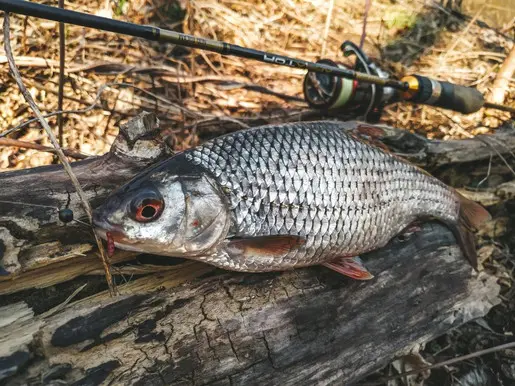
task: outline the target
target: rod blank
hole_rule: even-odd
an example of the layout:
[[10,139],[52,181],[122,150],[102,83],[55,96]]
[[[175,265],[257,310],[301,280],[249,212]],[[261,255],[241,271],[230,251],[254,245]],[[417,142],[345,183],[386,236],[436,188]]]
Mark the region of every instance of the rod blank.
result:
[[249,59],[253,59],[261,62],[303,69],[314,72],[324,73],[335,76],[357,80],[366,83],[371,83],[386,87],[390,87],[402,90],[407,90],[409,84],[396,80],[384,79],[379,77],[343,68],[331,66],[326,64],[316,63],[244,47],[210,39],[203,38],[150,26],[139,25],[107,18],[21,0],[0,0],[0,10],[30,16],[87,27],[138,37],[149,40],[171,43],[178,45],[191,47]]
[[[420,93],[422,90],[411,90],[409,82],[404,80],[385,79],[380,77],[322,63],[316,63],[240,46],[221,41],[203,38],[147,25],[141,25],[59,8],[35,3],[23,0],[0,0],[0,10],[8,12],[92,28],[141,38],[149,40],[175,44],[259,61],[265,63],[303,69],[311,71],[359,81],[365,83],[374,84],[384,87],[391,87],[405,92]],[[458,97],[446,98],[441,97],[434,103],[420,102],[467,113],[479,110],[482,106],[515,113],[515,108],[484,102],[483,96],[475,89],[467,88],[463,86],[454,85],[450,84],[453,92],[466,90],[460,93]],[[435,83],[448,85],[447,82],[431,81]],[[406,99],[415,101],[414,95]]]

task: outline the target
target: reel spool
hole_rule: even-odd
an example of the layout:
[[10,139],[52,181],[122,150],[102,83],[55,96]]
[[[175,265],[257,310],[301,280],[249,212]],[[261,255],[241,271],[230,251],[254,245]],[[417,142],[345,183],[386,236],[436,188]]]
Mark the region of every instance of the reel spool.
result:
[[[373,84],[361,83],[355,80],[317,72],[308,72],[304,78],[303,89],[304,97],[310,107],[330,113],[351,115],[372,122],[378,122],[385,105],[396,96],[395,91],[389,87],[380,87]],[[353,70],[366,73],[388,79],[388,74],[380,69],[353,43],[345,40],[341,47],[345,56],[356,55],[356,62]],[[322,59],[316,62],[344,69],[350,69],[343,64],[327,59]]]
[[[350,103],[357,87],[357,81],[351,79],[343,78],[322,73],[308,72],[304,78],[303,87],[304,95],[306,100],[310,106],[316,109],[329,110],[341,108]],[[346,68],[343,64],[339,64],[329,59],[321,59],[315,63],[331,65],[335,67]]]

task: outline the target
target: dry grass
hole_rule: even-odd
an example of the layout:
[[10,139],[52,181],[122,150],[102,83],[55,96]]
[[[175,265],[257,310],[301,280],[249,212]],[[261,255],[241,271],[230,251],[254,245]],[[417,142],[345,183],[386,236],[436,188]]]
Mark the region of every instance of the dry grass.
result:
[[[259,85],[276,92],[302,98],[302,71],[212,53],[166,46],[105,32],[67,25],[67,74],[64,109],[76,111],[65,115],[65,147],[87,154],[101,154],[107,151],[116,134],[118,125],[142,109],[156,111],[163,122],[164,133],[180,149],[192,146],[207,136],[249,125],[299,119],[299,112],[307,107],[303,102],[293,101],[251,90],[243,85]],[[234,1],[193,0],[180,5],[162,0],[132,0],[113,2],[67,2],[64,7],[143,24],[149,23],[246,46],[313,60],[319,59],[325,42],[325,57],[347,63],[338,49],[344,39],[360,42],[364,5],[350,0],[335,0],[326,35],[325,29],[330,1],[268,0]],[[373,2],[368,18],[365,50],[395,76],[413,72],[466,85],[476,86],[488,96],[497,71],[514,43],[493,31],[449,15],[447,10],[431,2],[401,0],[396,2],[382,0]],[[16,16],[12,20],[13,49],[26,83],[42,110],[49,113],[57,110],[58,71],[58,23]],[[428,107],[398,104],[387,107],[383,118],[384,122],[439,138],[465,137],[487,132],[510,117],[507,113],[485,110],[466,116]],[[0,113],[0,132],[12,128],[29,119],[31,115],[8,72],[7,65],[0,51],[0,100],[3,107]],[[0,170],[37,166],[54,162],[54,155],[30,149],[3,146],[0,150]],[[36,122],[11,134],[10,138],[48,145],[46,137]],[[513,35],[515,28],[513,22],[504,28],[504,33]],[[512,86],[505,102],[513,103],[515,93]],[[56,128],[56,116],[49,119]],[[475,17],[489,10],[485,7]]]

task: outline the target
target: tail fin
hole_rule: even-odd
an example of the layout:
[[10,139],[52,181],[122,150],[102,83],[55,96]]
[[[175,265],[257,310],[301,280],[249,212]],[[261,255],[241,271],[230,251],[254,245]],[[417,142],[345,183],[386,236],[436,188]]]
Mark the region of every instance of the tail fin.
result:
[[453,230],[459,244],[465,256],[476,271],[478,264],[474,232],[485,222],[491,220],[491,215],[487,210],[477,203],[464,197],[461,194],[457,193],[460,200],[460,207],[458,223]]

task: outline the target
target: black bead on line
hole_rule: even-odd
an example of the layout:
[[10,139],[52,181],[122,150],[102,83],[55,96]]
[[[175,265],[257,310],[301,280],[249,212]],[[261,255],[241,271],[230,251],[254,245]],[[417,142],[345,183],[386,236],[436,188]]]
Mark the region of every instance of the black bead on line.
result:
[[[58,219],[64,223],[68,223],[74,221],[74,215],[73,211],[71,209],[67,208],[59,209],[56,207],[48,205],[34,204],[25,203],[21,202],[4,200],[0,200],[0,203],[12,204],[13,205],[32,206],[37,207],[50,208],[58,211]],[[75,220],[76,221],[83,224],[80,220]]]
[[61,221],[65,223],[69,223],[69,222],[73,221],[74,217],[73,211],[71,209],[65,208],[64,209],[60,209],[58,213],[58,216]]

